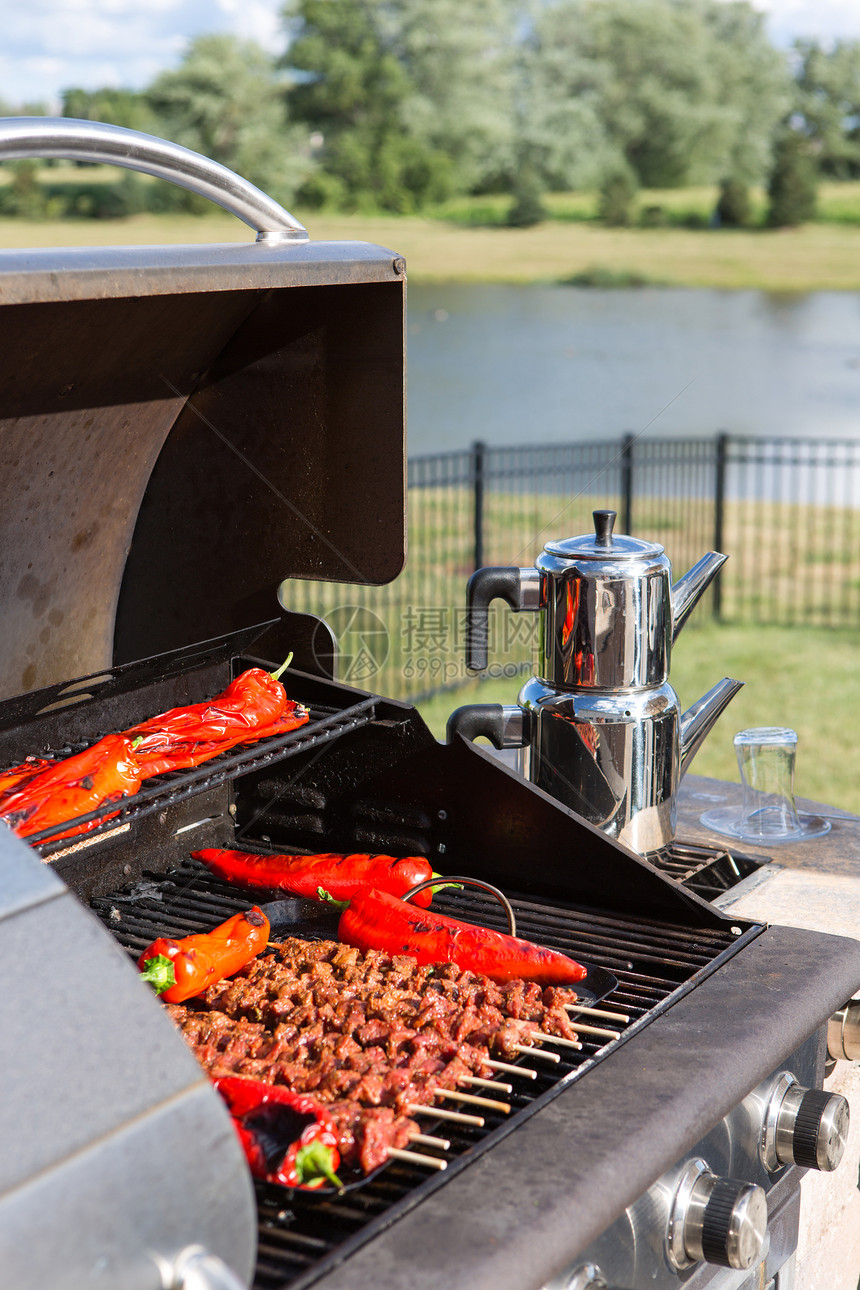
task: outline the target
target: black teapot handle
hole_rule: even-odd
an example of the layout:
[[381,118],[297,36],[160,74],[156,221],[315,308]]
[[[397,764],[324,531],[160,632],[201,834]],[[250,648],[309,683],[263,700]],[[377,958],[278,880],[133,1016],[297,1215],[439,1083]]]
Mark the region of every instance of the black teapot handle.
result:
[[[483,567],[472,574],[467,585],[466,666],[469,671],[484,671],[488,665],[489,604],[495,598],[503,599],[515,612],[527,608],[538,608],[537,604],[523,604],[523,570],[517,567]],[[537,571],[524,571],[537,577]]]
[[450,744],[458,733],[470,742],[481,736],[488,738],[497,749],[521,747],[529,742],[529,712],[518,705],[484,704],[463,705],[450,714],[445,737]]

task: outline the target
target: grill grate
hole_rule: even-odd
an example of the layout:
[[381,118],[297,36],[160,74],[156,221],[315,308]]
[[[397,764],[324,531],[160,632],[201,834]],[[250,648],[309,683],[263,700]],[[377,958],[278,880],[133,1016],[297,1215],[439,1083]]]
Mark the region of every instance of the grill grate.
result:
[[[310,721],[297,729],[224,754],[192,770],[167,772],[144,783],[140,791],[123,806],[113,803],[103,805],[93,812],[77,817],[69,823],[100,821],[99,825],[82,836],[87,840],[167,808],[226,782],[236,775],[258,770],[339,738],[347,732],[369,723],[374,719],[376,701],[372,696],[344,709],[310,706]],[[79,843],[82,838],[43,841],[57,831],[55,826],[28,836],[26,841],[44,856],[55,857]],[[56,750],[46,749],[41,755],[61,758],[82,750],[87,743]]]
[[649,857],[654,866],[703,898],[710,901],[736,885],[765,862],[722,849],[716,849],[702,845],[674,840],[661,854]]
[[[581,1034],[582,1050],[558,1049],[558,1065],[523,1058],[516,1064],[538,1071],[535,1078],[504,1077],[512,1086],[510,1116],[484,1109],[484,1128],[445,1123],[444,1135],[450,1142],[447,1172],[428,1177],[425,1168],[394,1160],[361,1185],[339,1197],[310,1197],[258,1183],[259,1251],[254,1290],[301,1290],[356,1247],[439,1186],[462,1165],[512,1131],[528,1117],[721,964],[759,930],[692,929],[644,918],[624,917],[522,894],[509,896],[517,917],[518,933],[613,972],[620,984],[603,1006],[628,1014],[629,1022],[601,1020],[600,1026],[617,1031],[617,1041]],[[211,874],[198,862],[188,858],[167,874],[148,873],[132,889],[94,900],[93,908],[135,958],[157,935],[179,937],[210,928],[251,902]],[[491,927],[506,927],[499,905],[490,897],[466,890],[439,893],[434,901],[440,911]],[[428,1116],[426,1132],[436,1132]]]

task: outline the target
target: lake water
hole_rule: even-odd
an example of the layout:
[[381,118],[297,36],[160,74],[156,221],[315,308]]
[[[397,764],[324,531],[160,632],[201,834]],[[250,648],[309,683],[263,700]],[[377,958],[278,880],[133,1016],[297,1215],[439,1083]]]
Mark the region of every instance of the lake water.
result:
[[710,436],[720,430],[739,435],[860,439],[860,293],[817,292],[791,296],[750,290],[672,289],[655,288],[606,290],[541,286],[447,285],[408,287],[408,395],[410,455],[463,448],[479,437],[491,446],[616,438],[629,432],[649,438]]

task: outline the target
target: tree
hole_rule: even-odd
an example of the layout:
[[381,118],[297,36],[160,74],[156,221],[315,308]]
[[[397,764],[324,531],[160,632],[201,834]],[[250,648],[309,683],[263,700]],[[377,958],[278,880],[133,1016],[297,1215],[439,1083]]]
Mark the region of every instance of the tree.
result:
[[786,125],[777,142],[774,155],[774,164],[768,184],[769,205],[767,220],[772,227],[790,227],[798,225],[814,218],[816,205],[817,187],[816,170],[807,139],[796,130]]
[[451,194],[491,185],[498,174],[511,171],[511,53],[514,37],[511,0],[398,0],[291,0],[284,12],[291,41],[285,61],[294,76],[289,96],[290,113],[323,138],[317,161],[354,204],[408,211]]
[[103,122],[148,133],[159,134],[159,121],[144,93],[123,89],[105,87],[94,91],[88,91],[78,88],[66,89],[62,95],[62,115],[67,118]]
[[637,190],[636,178],[629,166],[622,164],[607,173],[600,188],[598,214],[607,225],[619,227],[630,225],[633,220],[633,208]]
[[729,172],[747,181],[762,177],[768,165],[771,131],[787,110],[789,79],[784,59],[768,44],[761,15],[741,0],[558,0],[546,8],[536,23],[536,69],[541,88],[534,101],[546,135],[567,125],[570,133],[564,146],[556,146],[551,180],[557,187],[574,183],[590,170],[606,176],[627,165],[643,187],[671,187],[690,182],[710,182]]
[[300,140],[287,123],[283,86],[277,80],[274,62],[256,43],[240,41],[229,35],[206,35],[193,41],[179,68],[160,74],[146,93],[146,101],[159,119],[166,137],[216,160],[283,201],[289,201],[308,169],[307,157],[301,157]]
[[722,181],[715,213],[718,224],[722,227],[734,228],[747,226],[751,222],[752,208],[748,186],[733,176]]
[[838,179],[850,179],[860,176],[860,41],[837,41],[829,51],[825,51],[816,40],[796,41],[795,50],[798,60],[796,75],[796,110],[801,119],[803,133],[811,140],[820,172]]

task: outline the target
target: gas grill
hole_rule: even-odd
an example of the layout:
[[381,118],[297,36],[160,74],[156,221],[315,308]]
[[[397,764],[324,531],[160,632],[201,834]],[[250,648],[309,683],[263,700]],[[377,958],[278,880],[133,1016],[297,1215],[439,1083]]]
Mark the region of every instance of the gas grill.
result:
[[[0,583],[8,639],[0,674],[0,768],[31,754],[62,757],[169,707],[210,697],[248,665],[276,666],[292,649],[287,692],[311,711],[307,726],[148,782],[137,795],[92,812],[90,832],[54,842],[0,833],[0,960],[7,972],[2,1024],[15,1058],[0,1112],[6,1150],[0,1172],[0,1261],[15,1289],[217,1287],[419,1290],[584,1290],[588,1286],[740,1286],[745,1275],[789,1284],[802,1170],[837,1155],[834,1106],[807,1097],[800,1128],[783,1105],[786,1088],[821,1088],[826,1021],[860,987],[860,945],[850,940],[727,918],[704,899],[732,881],[733,856],[667,853],[662,873],[464,739],[439,745],[411,706],[337,683],[335,643],[323,623],[289,610],[291,578],[390,581],[404,561],[403,262],[385,248],[308,242],[293,230],[281,238],[248,246],[10,253],[0,256],[0,330],[7,359],[0,423],[3,489]],[[554,1060],[524,1056],[511,1076],[510,1112],[481,1110],[482,1124],[445,1124],[444,1172],[399,1158],[339,1196],[295,1193],[251,1181],[223,1106],[157,1001],[137,979],[134,958],[156,935],[180,936],[212,926],[249,903],[189,856],[196,849],[230,846],[264,851],[371,851],[427,855],[437,871],[480,878],[506,891],[523,935],[613,973],[619,984],[600,1005],[610,1015]],[[500,907],[467,889],[435,897],[442,911],[502,928]],[[769,1231],[751,1252],[741,1246],[766,1200]]]

